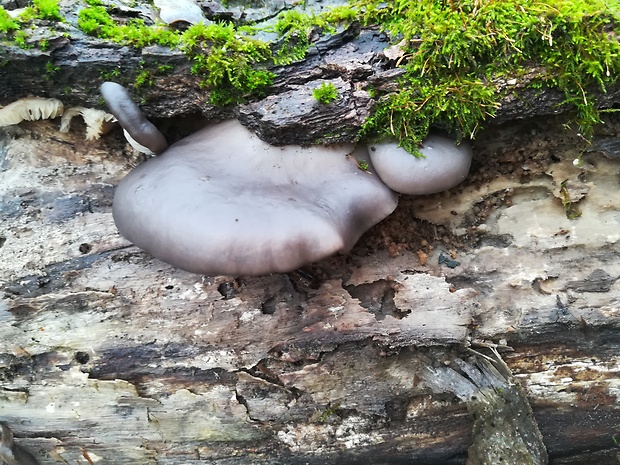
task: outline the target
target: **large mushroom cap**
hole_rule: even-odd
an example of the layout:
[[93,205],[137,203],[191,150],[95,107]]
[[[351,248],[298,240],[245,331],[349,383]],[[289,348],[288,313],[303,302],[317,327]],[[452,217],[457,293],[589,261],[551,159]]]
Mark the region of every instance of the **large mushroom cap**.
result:
[[462,182],[468,174],[471,163],[472,155],[472,148],[466,141],[457,146],[454,141],[448,138],[439,136],[429,136],[424,140],[420,151],[424,157],[416,157],[402,148],[395,142],[384,142],[368,145],[371,160],[380,178],[392,189],[399,193],[413,195],[423,195],[437,193],[454,187]]
[[277,272],[287,272],[340,251],[348,251],[366,230],[390,214],[397,205],[396,195],[376,176],[360,169],[353,156],[347,156],[354,148],[350,145],[304,148],[297,146],[273,147],[262,141],[236,121],[232,120],[202,130],[176,143],[160,156],[149,160],[134,170],[121,182],[116,191],[113,210],[115,222],[121,234],[137,246],[164,261],[188,271],[210,275],[261,275]]

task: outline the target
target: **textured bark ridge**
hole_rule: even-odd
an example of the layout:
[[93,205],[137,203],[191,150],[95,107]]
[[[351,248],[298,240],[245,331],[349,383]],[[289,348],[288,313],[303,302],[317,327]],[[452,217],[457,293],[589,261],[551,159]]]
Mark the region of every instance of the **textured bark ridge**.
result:
[[[316,35],[305,60],[285,66],[271,67],[276,77],[266,96],[239,106],[222,108],[209,104],[209,94],[201,84],[201,78],[191,72],[192,62],[183,52],[160,46],[150,46],[140,49],[124,46],[87,36],[77,28],[77,6],[69,0],[62,7],[68,22],[38,28],[36,37],[47,41],[47,49],[31,48],[25,50],[15,45],[0,47],[0,105],[5,105],[20,98],[32,95],[59,98],[68,106],[76,105],[103,108],[97,88],[102,82],[114,76],[124,84],[132,85],[138,76],[147,73],[149,83],[136,86],[134,90],[144,112],[151,118],[167,118],[177,116],[203,117],[210,120],[235,117],[253,130],[264,140],[273,144],[309,144],[354,141],[364,120],[370,115],[374,103],[370,96],[371,90],[397,89],[397,80],[404,70],[395,67],[395,62],[386,51],[390,44],[387,37],[376,28],[362,28],[355,23],[332,34]],[[501,80],[495,83],[498,92],[505,96],[491,124],[544,115],[553,115],[573,109],[564,104],[566,97],[559,90],[530,85],[537,77],[547,74],[547,70],[534,67],[520,72],[518,78]],[[291,7],[266,1],[264,5],[244,7],[243,14],[247,21],[258,26],[268,24],[278,12]],[[152,21],[151,5],[136,2],[134,6],[120,4],[113,7],[114,17],[122,22],[137,18]],[[588,89],[599,107],[608,108],[619,100],[620,85],[609,83],[604,93],[600,88]],[[334,84],[338,91],[338,99],[328,105],[321,104],[312,97],[312,90],[324,83]],[[307,11],[319,11],[342,2],[316,2],[311,0],[305,3]],[[218,20],[229,18],[222,12],[213,12],[210,18]],[[239,17],[242,10],[231,7],[229,13]],[[164,73],[157,70],[163,67],[168,70]]]
[[618,118],[601,127],[593,145],[584,145],[578,134],[553,121],[533,120],[487,131],[476,141],[473,171],[464,184],[449,192],[425,197],[402,197],[397,211],[366,234],[350,254],[335,257],[288,274],[258,278],[198,276],[173,269],[133,247],[117,234],[110,212],[114,186],[139,161],[116,130],[97,141],[85,141],[80,126],[61,134],[55,121],[28,122],[2,129],[0,140],[1,245],[0,275],[3,297],[0,306],[0,418],[15,432],[15,444],[35,455],[40,463],[202,463],[237,464],[352,463],[465,463],[468,449],[470,463],[526,463],[545,463],[544,443],[553,464],[613,463],[617,456],[620,328],[617,183],[620,167],[617,148]]

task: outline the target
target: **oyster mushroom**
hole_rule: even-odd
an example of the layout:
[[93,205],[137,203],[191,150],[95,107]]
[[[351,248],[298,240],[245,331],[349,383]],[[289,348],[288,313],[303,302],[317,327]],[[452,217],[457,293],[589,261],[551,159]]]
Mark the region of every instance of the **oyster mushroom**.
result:
[[397,142],[384,142],[368,145],[370,158],[379,176],[387,186],[399,193],[413,195],[424,195],[440,192],[454,187],[462,182],[468,174],[472,157],[472,148],[466,141],[457,146],[452,139],[440,136],[432,135],[424,140],[420,149],[423,157],[416,157],[399,146]]
[[121,235],[159,259],[188,271],[209,275],[258,275],[291,271],[303,265],[350,249],[365,231],[391,213],[397,205],[396,195],[375,175],[359,168],[356,157],[367,156],[365,149],[355,152],[352,144],[303,148],[299,146],[274,147],[264,142],[234,119],[203,129],[169,147],[163,154],[147,161],[129,173],[116,189],[113,208],[114,219]]
[[138,150],[145,152],[151,152],[155,154],[162,153],[168,146],[167,141],[161,133],[143,114],[126,89],[117,83],[111,82],[104,82],[100,89],[103,97],[112,115],[116,118],[123,129],[127,140]]

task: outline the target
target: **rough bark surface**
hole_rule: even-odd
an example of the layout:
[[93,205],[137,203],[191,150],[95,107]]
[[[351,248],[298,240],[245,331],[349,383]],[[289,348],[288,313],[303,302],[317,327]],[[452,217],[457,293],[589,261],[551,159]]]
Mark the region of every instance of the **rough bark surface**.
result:
[[[131,151],[117,128],[97,141],[84,141],[84,129],[77,121],[69,133],[58,132],[58,121],[27,122],[0,130],[0,417],[15,433],[15,450],[32,452],[40,463],[189,464],[422,464],[526,463],[576,464],[616,464],[620,462],[620,269],[618,183],[620,172],[620,119],[612,113],[590,146],[576,132],[563,126],[564,118],[533,118],[558,112],[563,96],[550,90],[530,95],[524,81],[512,82],[495,123],[531,118],[484,130],[475,142],[475,158],[470,177],[460,187],[434,196],[402,197],[395,213],[366,233],[352,251],[286,274],[258,278],[199,276],[177,270],[138,250],[118,235],[110,212],[115,185],[143,158]],[[97,87],[104,71],[117,70],[130,77],[149,64],[175,64],[174,75],[155,77],[156,85],[138,90],[150,117],[196,117],[159,123],[172,140],[211,119],[235,116],[271,143],[351,140],[372,106],[363,85],[390,86],[398,76],[381,55],[387,43],[379,31],[352,28],[318,41],[307,61],[282,68],[269,97],[231,109],[213,108],[184,55],[152,46],[141,51],[100,42],[71,31],[71,41],[50,30],[48,51],[1,48],[0,104],[29,95],[59,97],[67,105],[100,106]],[[311,98],[311,89],[326,79],[338,86],[341,98],[326,109]],[[599,100],[602,107],[618,102],[618,89],[611,87]],[[45,72],[49,61],[59,69],[52,76]]]
[[[113,187],[138,161],[116,131],[97,141],[84,141],[78,125],[68,134],[58,132],[55,122],[33,122],[3,129],[0,137],[2,217],[0,336],[1,418],[15,431],[16,443],[34,453],[42,463],[86,463],[100,459],[107,463],[369,463],[464,463],[472,440],[473,408],[460,389],[438,389],[427,377],[429,369],[475,367],[471,349],[491,355],[486,347],[496,346],[528,395],[552,464],[617,463],[620,326],[617,187],[620,168],[617,149],[618,121],[610,119],[591,148],[585,147],[577,134],[557,124],[538,120],[488,131],[476,141],[476,158],[469,180],[451,192],[425,197],[403,197],[396,212],[366,234],[350,254],[326,260],[293,273],[256,278],[195,276],[154,260],[118,237],[110,211]],[[567,195],[582,216],[567,220]],[[584,147],[580,167],[572,164]]]
[[[32,95],[57,98],[69,106],[75,105],[102,108],[97,86],[112,76],[123,84],[132,86],[140,73],[148,72],[150,83],[133,88],[143,110],[151,119],[185,116],[200,117],[211,120],[235,117],[252,129],[264,140],[273,144],[309,144],[354,141],[364,120],[370,115],[374,103],[369,94],[370,89],[388,90],[397,88],[397,79],[403,73],[383,52],[391,45],[387,37],[377,28],[361,29],[357,22],[335,34],[317,35],[305,60],[290,65],[272,68],[276,77],[265,98],[234,107],[217,107],[209,103],[209,93],[200,84],[201,78],[191,73],[192,62],[183,52],[159,46],[151,46],[140,49],[119,45],[87,36],[77,29],[77,14],[75,2],[67,0],[64,11],[69,22],[40,28],[37,37],[48,40],[48,49],[31,48],[25,50],[15,45],[0,47],[0,105],[5,105],[20,98]],[[564,104],[565,94],[555,89],[533,87],[529,85],[536,77],[546,74],[547,70],[534,67],[514,79],[506,79],[496,82],[497,89],[504,97],[491,124],[495,124],[542,115],[553,115],[572,110]],[[620,99],[620,84],[611,82],[604,91],[600,88],[588,89],[599,107],[608,108]],[[114,6],[114,17],[122,21],[136,17],[150,20],[149,6],[137,2],[137,7]],[[338,90],[339,98],[329,105],[320,104],[312,96],[312,89],[326,82],[334,84]],[[246,8],[245,16],[260,25],[269,22],[277,12],[292,7],[284,3],[274,10],[262,8]],[[308,1],[307,10],[320,11],[331,3]],[[156,71],[161,66],[171,66],[170,70],[163,73]]]

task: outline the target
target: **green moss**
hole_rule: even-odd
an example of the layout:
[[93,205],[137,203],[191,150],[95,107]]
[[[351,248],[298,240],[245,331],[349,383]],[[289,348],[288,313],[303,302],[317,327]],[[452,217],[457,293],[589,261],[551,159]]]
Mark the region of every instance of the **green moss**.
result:
[[385,137],[397,137],[404,148],[412,153],[417,153],[419,144],[427,134],[432,124],[440,125],[452,130],[456,130],[459,136],[474,137],[482,122],[488,117],[493,115],[498,105],[498,96],[494,88],[474,74],[460,75],[449,75],[438,81],[421,77],[406,75],[401,83],[401,90],[381,97],[372,115],[367,119],[360,133],[361,138],[378,139]]
[[277,18],[275,25],[263,29],[268,32],[276,32],[279,37],[279,44],[276,48],[273,59],[274,63],[278,65],[285,65],[305,58],[311,45],[311,38],[313,34],[334,33],[336,25],[353,21],[357,12],[349,6],[337,6],[332,9],[317,15],[312,11],[306,12],[295,9],[282,12]]
[[134,86],[137,90],[143,87],[149,87],[154,85],[154,79],[158,76],[162,76],[167,74],[173,69],[173,65],[162,65],[164,64],[148,66],[145,62],[141,62],[138,72],[134,80]]
[[350,23],[357,20],[358,12],[357,10],[348,5],[338,5],[320,15],[328,24],[333,25],[343,23]]
[[[180,47],[193,62],[192,73],[200,76],[202,85],[210,90],[210,98],[213,103],[222,105],[237,102],[250,95],[258,94],[271,84],[274,74],[257,65],[271,60],[271,50],[267,44],[243,33],[231,23],[201,24],[193,25],[182,34],[163,26],[148,26],[138,20],[131,21],[124,25],[118,24],[109,14],[103,6],[91,6],[80,11],[78,18],[78,25],[85,33],[126,45],[138,47],[154,44],[164,45],[170,47]],[[150,81],[151,72],[144,71],[137,74],[136,87],[147,85]]]
[[78,14],[78,27],[87,34],[97,36],[103,38],[111,38],[115,36],[115,30],[117,26],[115,22],[111,17],[103,6],[93,6],[81,10]]
[[6,10],[0,5],[0,33],[5,34],[15,30],[19,29],[19,24],[13,20]]
[[323,82],[318,88],[313,89],[312,93],[314,98],[319,102],[323,104],[328,104],[334,101],[338,98],[338,91],[333,83],[327,83]]
[[37,12],[37,18],[55,21],[62,21],[65,19],[61,16],[58,1],[59,0],[33,0],[33,4]]
[[18,17],[14,19],[9,15],[7,11],[0,7],[0,38],[9,41],[22,48],[27,49],[32,48],[35,43],[43,50],[46,50],[49,45],[48,41],[44,39],[37,41],[27,41],[31,36],[31,32],[35,30],[37,21],[41,20],[50,21],[65,21],[61,15],[57,0],[33,0],[33,4],[25,9]]
[[365,24],[379,24],[397,41],[404,37],[401,65],[405,71],[400,83],[400,91],[380,96],[376,110],[362,130],[362,136],[396,137],[407,150],[414,152],[431,124],[439,124],[464,136],[473,137],[486,119],[492,117],[503,96],[494,83],[498,77],[518,75],[520,70],[528,66],[542,66],[546,71],[538,83],[559,88],[566,94],[566,103],[574,105],[582,131],[587,135],[599,118],[593,102],[587,95],[588,87],[610,82],[620,66],[620,45],[608,28],[620,20],[620,10],[613,13],[603,0],[500,0],[485,2],[458,0],[447,2],[424,0],[413,2],[406,0],[351,0]]
[[[78,13],[78,27],[87,34],[118,43],[140,48],[149,45],[156,44],[182,49],[193,63],[191,72],[201,77],[201,85],[209,90],[211,103],[222,105],[239,102],[249,97],[263,94],[276,76],[267,68],[273,64],[280,65],[304,58],[310,45],[310,33],[316,30],[322,32],[334,32],[333,24],[351,20],[356,12],[348,7],[339,7],[321,15],[307,14],[293,10],[282,13],[274,25],[266,30],[276,32],[280,38],[277,46],[254,38],[259,29],[252,26],[238,26],[228,22],[193,25],[182,33],[170,29],[164,25],[148,26],[140,20],[133,20],[123,25],[118,23],[98,0],[85,0],[89,6]],[[137,87],[148,84],[150,76],[142,72],[137,75]]]
[[212,103],[222,105],[237,102],[251,95],[261,94],[272,82],[274,74],[263,67],[258,66],[271,58],[271,50],[267,44],[248,35],[243,35],[239,33],[232,23],[208,24],[201,24],[193,25],[181,36],[182,48],[193,61],[192,72],[202,77],[201,84],[211,90],[210,97]]
[[47,62],[45,66],[45,76],[46,80],[53,80],[55,75],[60,69],[61,68],[53,64],[53,62]]
[[78,14],[78,27],[87,34],[91,35],[125,45],[129,45],[140,48],[150,45],[157,44],[170,47],[175,47],[179,42],[179,35],[175,32],[162,25],[156,26],[148,26],[141,20],[132,20],[123,25],[119,24],[114,20],[103,6],[95,5],[81,10]]
[[[269,69],[272,64],[283,65],[305,58],[313,38],[318,34],[335,32],[335,25],[360,20],[367,25],[380,25],[397,43],[404,39],[399,65],[404,69],[399,92],[372,91],[378,105],[364,126],[360,136],[369,138],[396,137],[407,150],[414,152],[431,125],[440,125],[463,136],[474,137],[486,120],[493,116],[503,96],[496,85],[498,78],[521,76],[527,68],[536,67],[545,70],[532,85],[541,88],[550,86],[561,89],[566,95],[566,104],[574,107],[582,132],[586,135],[599,120],[598,113],[588,91],[594,86],[603,87],[614,79],[620,68],[620,46],[612,28],[619,22],[620,13],[602,0],[500,0],[481,2],[470,0],[441,1],[437,0],[352,0],[349,6],[340,6],[321,14],[292,10],[282,12],[272,26],[264,30],[276,33],[279,39],[271,45],[256,38],[257,28],[224,23],[191,26],[184,34],[161,25],[149,26],[137,19],[121,25],[111,17],[99,0],[84,0],[90,5],[79,13],[78,25],[86,33],[122,44],[137,47],[155,44],[181,48],[193,62],[192,72],[199,76],[213,103],[226,104],[264,93],[275,76]],[[0,31],[13,31],[10,21],[0,11]],[[139,74],[136,85],[148,83],[148,76]]]
[[540,60],[547,69],[549,74],[543,78],[546,84],[562,89],[566,96],[566,102],[575,106],[577,110],[577,121],[583,134],[587,137],[591,136],[593,126],[600,122],[599,113],[595,107],[593,99],[589,98],[588,89],[596,85],[605,90],[605,84],[614,80],[620,70],[620,42],[612,31],[620,21],[620,5],[615,1],[616,9],[612,11],[612,2],[608,5],[605,1],[575,2],[552,0],[547,0],[550,6],[557,10],[549,34],[548,46],[540,50]]
[[33,45],[32,45],[27,41],[29,37],[28,33],[24,30],[19,30],[14,34],[13,39],[14,43],[18,46],[23,49],[29,49],[33,48]]
[[112,81],[116,80],[121,77],[122,73],[120,67],[115,68],[106,70],[100,70],[99,74],[102,80],[107,81]]
[[289,10],[280,14],[277,21],[274,26],[265,29],[268,31],[277,32],[281,40],[281,44],[274,57],[274,62],[279,65],[289,64],[295,61],[299,61],[305,57],[310,46],[310,39],[313,29],[317,29],[322,30],[327,27],[331,28],[325,20],[321,16],[317,16],[312,13],[307,13],[297,10]]
[[32,5],[25,8],[23,12],[18,16],[17,20],[22,27],[37,20],[60,21],[65,21],[60,12],[58,0],[33,0]]
[[157,73],[162,74],[166,74],[172,71],[174,67],[172,65],[167,64],[169,65],[160,64],[162,65],[157,65]]
[[135,80],[134,81],[134,87],[137,89],[144,86],[152,86],[153,82],[152,79],[152,75],[150,71],[148,70],[141,70],[136,76]]
[[179,44],[179,35],[174,31],[170,30],[164,25],[148,26],[141,20],[132,20],[125,25],[119,26],[120,34],[123,42],[139,48],[151,45],[156,44],[173,48]]

